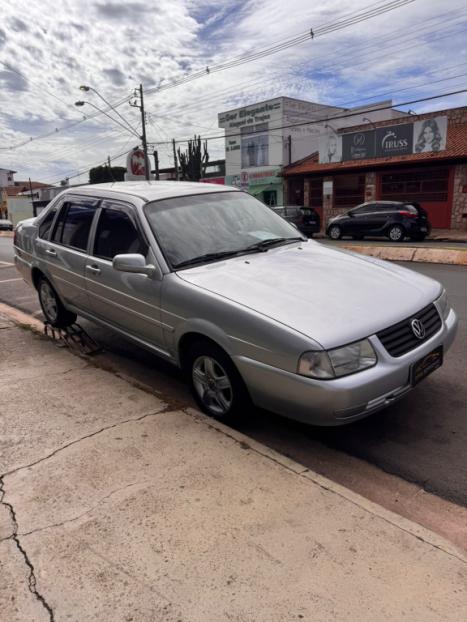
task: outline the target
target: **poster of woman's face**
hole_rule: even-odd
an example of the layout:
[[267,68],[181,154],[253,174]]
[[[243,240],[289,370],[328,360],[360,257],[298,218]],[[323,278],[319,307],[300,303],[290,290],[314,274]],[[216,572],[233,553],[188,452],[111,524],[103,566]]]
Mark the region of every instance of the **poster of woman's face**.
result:
[[413,137],[414,153],[436,152],[446,149],[447,117],[443,116],[444,117],[437,117],[420,121],[414,123],[414,130]]
[[341,162],[342,158],[342,138],[333,132],[329,132],[320,136],[319,147],[319,163]]

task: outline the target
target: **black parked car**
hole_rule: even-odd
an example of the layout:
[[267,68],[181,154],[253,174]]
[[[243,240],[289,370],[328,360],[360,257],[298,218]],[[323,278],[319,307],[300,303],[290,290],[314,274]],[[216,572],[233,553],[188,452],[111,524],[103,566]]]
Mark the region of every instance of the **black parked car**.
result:
[[310,237],[315,233],[319,232],[321,224],[319,215],[314,208],[299,206],[275,206],[271,208],[279,215],[296,226],[301,232]]
[[432,231],[427,212],[416,202],[374,201],[362,204],[330,220],[327,227],[326,234],[332,239],[336,240],[344,236],[350,236],[356,239],[362,239],[366,236],[385,236],[395,242],[403,241],[406,236],[415,241],[422,241]]

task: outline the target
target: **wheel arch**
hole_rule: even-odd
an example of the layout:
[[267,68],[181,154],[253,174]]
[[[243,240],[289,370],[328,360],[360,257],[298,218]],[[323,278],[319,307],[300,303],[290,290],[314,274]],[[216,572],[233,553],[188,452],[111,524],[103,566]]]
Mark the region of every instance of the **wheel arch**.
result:
[[47,278],[43,271],[39,268],[36,266],[34,266],[31,271],[31,276],[32,282],[36,290],[38,289],[40,279],[43,278]]
[[230,349],[227,338],[218,328],[217,331],[208,330],[210,331],[203,330],[199,327],[196,328],[192,327],[181,335],[177,344],[177,356],[179,365],[183,369],[185,368],[189,351],[194,344],[200,342],[207,342],[223,350],[232,361],[231,347]]

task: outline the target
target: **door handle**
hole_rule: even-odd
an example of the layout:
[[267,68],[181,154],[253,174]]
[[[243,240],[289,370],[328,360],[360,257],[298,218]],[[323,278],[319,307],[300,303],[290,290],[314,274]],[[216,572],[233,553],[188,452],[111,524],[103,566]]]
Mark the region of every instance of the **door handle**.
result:
[[99,275],[101,272],[100,268],[94,265],[86,265],[86,269],[96,275]]
[[51,256],[55,257],[57,256],[57,252],[53,249],[47,248],[45,251],[45,253]]

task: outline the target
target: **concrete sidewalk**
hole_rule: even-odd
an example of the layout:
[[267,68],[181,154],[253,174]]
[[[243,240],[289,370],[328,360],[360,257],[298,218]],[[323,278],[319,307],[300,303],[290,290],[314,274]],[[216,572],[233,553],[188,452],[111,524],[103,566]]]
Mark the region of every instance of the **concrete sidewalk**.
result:
[[181,411],[110,373],[103,370],[0,316],[0,618],[8,622],[54,620],[213,622],[224,620],[264,622],[294,620],[357,620],[464,621],[467,617],[467,561],[462,552],[435,534],[368,501],[195,411]]

